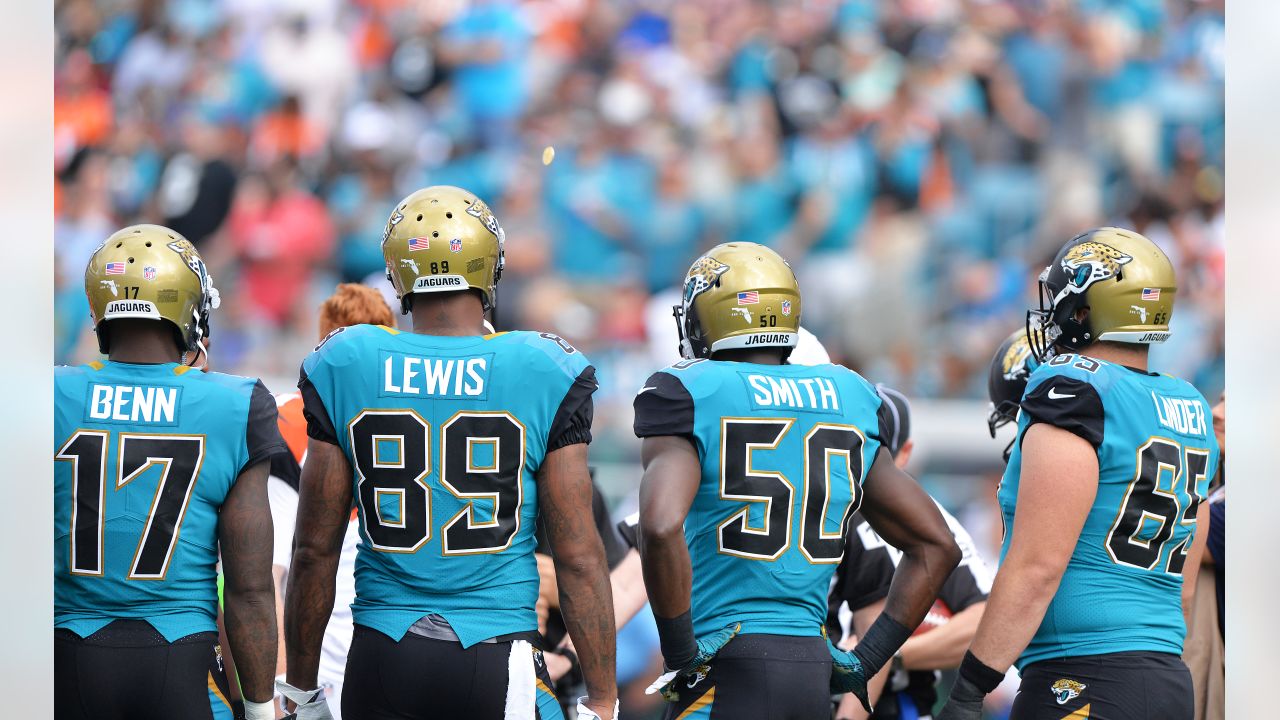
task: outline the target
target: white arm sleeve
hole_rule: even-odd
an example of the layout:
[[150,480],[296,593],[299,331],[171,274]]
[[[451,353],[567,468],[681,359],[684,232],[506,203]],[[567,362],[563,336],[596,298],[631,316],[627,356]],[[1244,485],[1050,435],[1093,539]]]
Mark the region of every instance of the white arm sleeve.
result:
[[268,480],[268,495],[274,531],[272,564],[284,568],[287,573],[291,563],[291,556],[298,503],[298,493],[284,481],[271,475]]

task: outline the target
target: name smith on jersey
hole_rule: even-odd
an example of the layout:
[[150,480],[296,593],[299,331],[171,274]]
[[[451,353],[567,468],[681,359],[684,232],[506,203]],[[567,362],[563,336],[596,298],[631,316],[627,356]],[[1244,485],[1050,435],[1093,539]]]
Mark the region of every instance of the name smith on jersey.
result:
[[757,374],[749,374],[745,376],[752,389],[752,402],[759,407],[782,407],[832,411],[840,411],[839,396],[833,381],[824,377],[804,378],[776,377]]

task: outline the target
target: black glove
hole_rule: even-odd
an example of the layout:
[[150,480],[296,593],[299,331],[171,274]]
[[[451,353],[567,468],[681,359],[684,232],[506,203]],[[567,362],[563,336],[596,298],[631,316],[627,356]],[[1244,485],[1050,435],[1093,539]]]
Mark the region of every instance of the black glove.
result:
[[971,682],[963,677],[958,677],[952,689],[950,696],[942,711],[937,715],[936,720],[982,720],[983,702],[986,694],[982,692]]
[[984,697],[994,690],[1004,678],[1003,673],[988,666],[982,662],[971,651],[966,653],[959,667],[959,675],[947,703],[935,720],[981,720]]

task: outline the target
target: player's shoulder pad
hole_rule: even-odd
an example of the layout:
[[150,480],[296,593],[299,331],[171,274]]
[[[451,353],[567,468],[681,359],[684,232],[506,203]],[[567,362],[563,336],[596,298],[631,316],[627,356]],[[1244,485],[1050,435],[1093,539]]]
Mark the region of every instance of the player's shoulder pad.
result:
[[200,371],[193,368],[181,373],[180,377],[188,381],[221,387],[232,391],[238,394],[249,395],[253,392],[254,387],[261,382],[259,378],[212,371]]
[[1052,378],[1067,379],[1093,386],[1101,394],[1111,388],[1117,377],[1117,372],[1126,373],[1130,371],[1109,363],[1073,353],[1066,353],[1058,355],[1034,369],[1029,376],[1024,397],[1037,387]]
[[1112,385],[1114,367],[1086,357],[1070,354],[1058,356],[1032,372],[1021,402],[1022,412],[1030,424],[1041,422],[1066,430],[1089,442],[1096,449],[1102,444],[1105,428],[1104,392]]
[[343,366],[355,362],[362,354],[366,348],[372,346],[374,341],[385,335],[399,335],[400,331],[390,327],[362,324],[336,328],[323,339],[304,360],[302,366],[303,371],[309,375],[320,365]]
[[564,339],[552,333],[531,331],[512,331],[489,336],[488,342],[494,343],[499,347],[510,347],[519,349],[535,371],[560,373],[572,379],[578,377],[591,364],[584,354]]
[[55,365],[55,379],[67,379],[87,375],[95,369],[89,365],[72,366],[66,365]]
[[676,436],[689,436],[693,435],[695,403],[693,395],[681,376],[668,368],[652,374],[638,391],[633,402],[634,415],[633,430],[638,438],[667,435]]
[[880,399],[880,394],[875,385],[855,371],[839,364],[827,363],[816,367],[828,369],[832,377],[843,386],[860,396],[864,395],[871,398]]
[[[698,398],[714,395],[726,378],[736,378],[741,368],[736,364],[724,363],[703,359],[685,359],[672,364],[651,375],[651,380],[662,373],[671,378],[683,388],[688,395]],[[646,381],[645,386],[651,386],[655,383]],[[658,382],[667,382],[659,378]]]

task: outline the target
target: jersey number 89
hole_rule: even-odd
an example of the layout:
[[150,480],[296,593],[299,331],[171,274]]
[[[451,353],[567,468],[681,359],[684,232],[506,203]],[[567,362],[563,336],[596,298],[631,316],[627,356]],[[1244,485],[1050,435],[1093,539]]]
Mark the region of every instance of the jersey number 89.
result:
[[[749,506],[745,506],[719,525],[718,539],[720,552],[750,559],[776,560],[790,545],[794,487],[781,472],[755,469],[752,460],[753,451],[777,448],[795,420],[771,419],[723,418],[721,432],[721,499],[764,503],[764,527],[752,527],[749,521]],[[800,549],[811,563],[836,564],[843,558],[845,532],[851,517],[860,504],[864,438],[860,431],[850,425],[816,424],[804,439],[804,479],[802,525],[800,533]],[[849,497],[835,532],[826,532],[826,520],[829,506],[833,499],[832,474],[833,456],[843,456],[846,462]]]
[[[500,552],[508,547],[519,529],[523,470],[525,459],[525,428],[506,412],[460,412],[441,425],[439,483],[455,497],[469,502],[442,525],[442,549],[444,556]],[[347,427],[357,483],[356,496],[373,549],[386,552],[415,552],[432,536],[431,491],[426,479],[433,473],[430,423],[411,410],[364,410]],[[474,500],[491,500],[493,509],[490,520],[477,520]],[[383,513],[389,500],[399,511]],[[482,445],[486,450],[483,460],[476,458]]]

